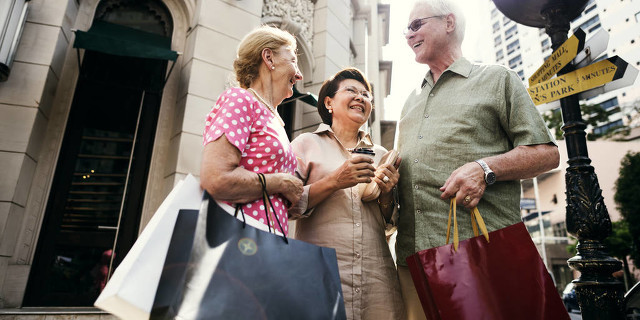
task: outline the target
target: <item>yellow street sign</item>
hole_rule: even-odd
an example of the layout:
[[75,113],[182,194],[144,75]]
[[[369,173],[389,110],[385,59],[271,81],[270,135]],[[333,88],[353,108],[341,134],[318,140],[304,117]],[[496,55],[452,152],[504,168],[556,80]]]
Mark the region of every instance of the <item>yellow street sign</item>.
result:
[[560,99],[575,94],[600,86],[617,79],[623,76],[628,65],[629,64],[617,56],[600,61],[574,71],[540,83],[530,87],[527,89],[535,105],[539,105]]
[[550,57],[545,60],[541,67],[538,68],[529,79],[529,85],[533,86],[546,80],[552,77],[565,66],[576,57],[576,56],[584,47],[586,34],[582,29],[578,29],[574,34],[552,53]]

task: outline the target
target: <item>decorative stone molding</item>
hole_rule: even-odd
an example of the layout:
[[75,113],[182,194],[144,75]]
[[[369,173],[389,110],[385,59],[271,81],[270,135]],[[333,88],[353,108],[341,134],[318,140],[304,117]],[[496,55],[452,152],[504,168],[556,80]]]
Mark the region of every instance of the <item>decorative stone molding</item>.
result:
[[288,29],[300,29],[298,30],[289,30],[292,31],[297,31],[295,35],[300,35],[308,42],[307,45],[311,46],[311,41],[313,34],[314,1],[310,0],[264,0],[264,4],[262,14],[263,21],[268,22],[279,20],[283,24],[287,23],[295,25],[296,28],[291,28],[291,25]]

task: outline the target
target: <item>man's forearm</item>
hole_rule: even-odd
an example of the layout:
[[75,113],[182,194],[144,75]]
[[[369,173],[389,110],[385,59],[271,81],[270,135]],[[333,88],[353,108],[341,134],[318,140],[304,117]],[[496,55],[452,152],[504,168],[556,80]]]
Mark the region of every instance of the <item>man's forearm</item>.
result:
[[559,163],[559,152],[557,146],[550,144],[540,144],[536,145],[519,146],[508,152],[500,155],[484,158],[485,161],[495,173],[498,181],[526,179],[535,177],[543,173],[558,167]]

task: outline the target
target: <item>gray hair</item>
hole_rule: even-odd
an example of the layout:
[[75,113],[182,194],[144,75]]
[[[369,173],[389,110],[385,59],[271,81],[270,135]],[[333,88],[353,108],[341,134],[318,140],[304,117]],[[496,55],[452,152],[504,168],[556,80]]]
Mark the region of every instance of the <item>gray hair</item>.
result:
[[452,0],[417,0],[414,5],[414,8],[420,5],[426,5],[432,9],[434,15],[444,15],[453,14],[455,18],[455,24],[454,39],[456,43],[460,45],[464,39],[465,29],[465,18],[463,13],[460,7]]

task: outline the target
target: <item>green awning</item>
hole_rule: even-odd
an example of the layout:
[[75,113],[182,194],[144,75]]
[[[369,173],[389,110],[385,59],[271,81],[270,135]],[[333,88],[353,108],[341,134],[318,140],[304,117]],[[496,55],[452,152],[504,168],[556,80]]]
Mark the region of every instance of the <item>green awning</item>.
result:
[[305,93],[300,93],[294,85],[293,89],[293,93],[292,97],[285,99],[282,103],[282,104],[287,103],[294,100],[300,100],[306,103],[315,107],[317,107],[317,96],[309,92]]
[[76,31],[76,36],[74,44],[74,48],[80,48],[97,51],[113,55],[146,58],[168,60],[176,61],[178,54],[177,52],[171,50],[171,40],[170,38],[102,21],[94,21],[92,27],[87,31]]

